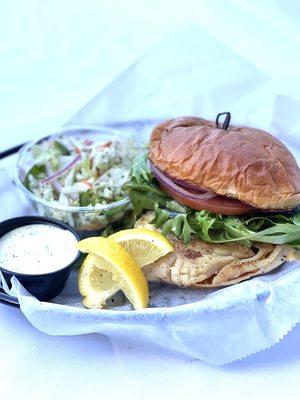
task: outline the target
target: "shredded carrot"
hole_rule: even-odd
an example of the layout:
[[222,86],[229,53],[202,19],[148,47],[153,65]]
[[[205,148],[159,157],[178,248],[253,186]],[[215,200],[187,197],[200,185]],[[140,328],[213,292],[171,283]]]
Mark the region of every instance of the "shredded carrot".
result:
[[101,150],[105,148],[110,147],[112,143],[112,141],[108,141],[104,143],[99,146],[99,150],[100,148]]
[[81,182],[85,184],[91,188],[92,190],[93,186],[92,183],[86,180],[82,180]]

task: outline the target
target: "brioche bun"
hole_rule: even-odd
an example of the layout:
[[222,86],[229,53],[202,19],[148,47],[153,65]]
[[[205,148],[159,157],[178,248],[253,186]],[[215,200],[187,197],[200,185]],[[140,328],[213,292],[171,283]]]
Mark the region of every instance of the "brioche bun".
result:
[[183,181],[194,187],[239,200],[262,210],[289,210],[300,204],[300,170],[294,157],[284,144],[271,135],[261,130],[245,127],[230,127],[226,130],[217,128],[214,122],[192,117],[183,117],[176,119],[168,120],[158,125],[152,132],[149,147],[149,159],[159,170],[167,174],[171,179]]

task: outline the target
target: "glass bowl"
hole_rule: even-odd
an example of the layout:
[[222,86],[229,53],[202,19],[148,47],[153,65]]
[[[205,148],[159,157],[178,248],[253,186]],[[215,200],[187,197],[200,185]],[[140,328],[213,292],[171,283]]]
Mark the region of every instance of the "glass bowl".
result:
[[69,135],[78,138],[90,139],[94,141],[102,141],[116,139],[121,143],[121,147],[125,161],[130,169],[133,155],[133,137],[129,133],[105,127],[97,126],[71,126],[63,128],[59,131],[45,137],[34,142],[27,143],[20,149],[18,157],[15,180],[18,187],[22,190],[40,215],[52,218],[64,222],[79,231],[98,231],[103,229],[121,219],[127,214],[130,208],[130,200],[126,197],[118,201],[103,205],[77,206],[64,205],[57,202],[53,203],[40,197],[26,188],[23,182],[26,174],[34,164],[34,160],[31,151],[33,146],[40,143],[45,140],[54,140],[61,135]]

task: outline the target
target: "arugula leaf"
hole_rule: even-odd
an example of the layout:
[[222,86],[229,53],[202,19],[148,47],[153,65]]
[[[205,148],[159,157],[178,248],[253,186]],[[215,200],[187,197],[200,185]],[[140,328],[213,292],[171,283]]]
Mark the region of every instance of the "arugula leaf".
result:
[[135,218],[137,218],[145,211],[149,210],[155,212],[155,218],[152,222],[157,228],[161,228],[164,235],[172,233],[186,243],[190,240],[192,236],[196,236],[204,241],[214,243],[239,242],[250,247],[253,241],[277,244],[288,244],[300,250],[300,210],[293,216],[286,214],[274,214],[243,216],[229,216],[216,214],[205,211],[196,211],[180,204],[166,195],[159,187],[149,168],[145,155],[142,155],[134,162],[132,170],[132,179],[125,187],[128,191],[131,201]]
[[294,224],[300,227],[300,211],[299,213],[295,215],[292,219]]
[[237,241],[242,242],[247,245],[250,245],[253,241],[277,244],[293,244],[296,248],[300,243],[300,227],[292,223],[292,219],[286,219],[287,223],[278,223],[278,216],[256,217],[255,219],[257,224],[253,225],[253,219],[245,217],[236,217],[215,215],[215,217],[212,216],[213,214],[203,211],[196,213],[196,218],[200,229],[197,232],[198,236],[202,239],[209,242],[217,243],[232,242]]
[[131,170],[131,174],[133,182],[138,183],[150,182],[152,179],[152,175],[149,168],[147,163],[147,159],[145,154],[142,153],[138,156],[137,156],[133,163]]
[[156,204],[154,210],[155,214],[155,218],[151,222],[158,228],[162,228],[162,232],[166,237],[170,233],[172,233],[179,238],[183,240],[185,244],[188,243],[192,234],[196,233],[189,224],[188,219],[188,215],[184,212],[179,212],[175,210],[171,210],[167,208],[160,208],[158,204]]
[[131,181],[124,186],[124,190],[128,191],[129,195],[134,211],[137,216],[140,216],[144,210],[154,210],[156,204],[164,204],[170,200],[159,188],[156,184],[152,182],[154,178],[153,178],[149,169],[146,162],[145,156],[139,158],[133,163],[132,172],[132,176]]
[[131,190],[129,190],[129,197],[131,201],[134,211],[138,217],[139,216],[140,216],[144,210],[153,210],[155,206],[155,204],[159,202],[160,198],[155,193],[151,192],[151,188],[150,187],[148,192],[139,190],[131,188]]

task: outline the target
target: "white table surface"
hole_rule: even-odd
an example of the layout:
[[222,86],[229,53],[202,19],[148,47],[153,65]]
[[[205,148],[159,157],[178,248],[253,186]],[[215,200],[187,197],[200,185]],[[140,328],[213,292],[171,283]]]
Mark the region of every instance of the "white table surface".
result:
[[[102,1],[50,1],[2,2],[0,8],[0,110],[0,150],[4,149],[42,134],[43,127],[55,126],[63,122],[150,46],[181,23],[196,21],[212,35],[222,41],[275,79],[282,93],[298,95],[298,73],[300,69],[299,44],[299,13],[297,1],[223,1],[181,1],[150,1],[115,1],[113,7]],[[223,367],[213,367],[198,361],[190,361],[179,355],[163,353],[157,355],[155,368],[147,373],[148,359],[138,360],[138,369],[134,375],[126,374],[116,358],[109,340],[99,334],[71,337],[50,337],[34,329],[18,310],[0,304],[0,398],[6,400],[23,399],[106,399],[177,398],[185,396],[194,399],[240,398],[249,399],[271,398],[276,399],[297,399],[300,395],[300,326],[296,327],[279,344],[268,350]],[[132,359],[129,347],[127,356]]]

